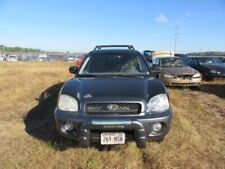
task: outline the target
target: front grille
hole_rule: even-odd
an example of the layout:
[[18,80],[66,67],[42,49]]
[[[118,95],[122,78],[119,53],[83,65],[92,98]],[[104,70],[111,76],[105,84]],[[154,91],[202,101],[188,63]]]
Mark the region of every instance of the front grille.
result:
[[139,114],[141,111],[141,104],[139,103],[88,103],[86,106],[87,113],[92,114]]
[[191,79],[193,75],[176,75],[177,78],[190,80]]

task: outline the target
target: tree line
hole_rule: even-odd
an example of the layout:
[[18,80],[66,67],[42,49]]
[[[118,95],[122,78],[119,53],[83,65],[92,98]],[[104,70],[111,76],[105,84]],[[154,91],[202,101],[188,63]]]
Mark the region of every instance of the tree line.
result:
[[[0,52],[9,53],[41,53],[43,52],[48,53],[50,52],[40,50],[40,49],[29,48],[15,47],[9,47],[4,45],[0,45]],[[207,51],[205,52],[191,52],[186,55],[199,56],[225,56],[225,51]],[[62,53],[60,52],[55,52],[58,53]],[[50,53],[52,53],[51,51]]]
[[208,51],[204,52],[194,52],[188,53],[188,55],[197,56],[225,56],[225,52],[223,51]]
[[15,53],[15,52],[18,53],[37,53],[44,52],[39,49],[28,48],[14,47],[8,47],[4,45],[0,45],[0,50],[2,52],[4,52],[8,53],[6,52],[12,53],[10,52]]

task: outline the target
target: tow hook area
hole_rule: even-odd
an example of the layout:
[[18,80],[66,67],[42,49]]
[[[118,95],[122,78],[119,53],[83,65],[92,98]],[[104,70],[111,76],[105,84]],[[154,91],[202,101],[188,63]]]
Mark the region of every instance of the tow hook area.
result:
[[[112,121],[109,125],[114,125],[124,126],[124,129],[131,129],[135,131],[135,140],[138,148],[145,148],[147,139],[146,138],[146,134],[145,130],[143,126],[140,122],[136,121],[121,121],[118,123],[119,122],[115,122],[115,125]],[[79,130],[78,142],[81,147],[86,148],[90,146],[91,139],[90,136],[91,129],[101,129],[104,127],[100,124],[104,124],[105,127],[107,123],[99,121],[99,122],[88,121],[88,122],[82,124]]]

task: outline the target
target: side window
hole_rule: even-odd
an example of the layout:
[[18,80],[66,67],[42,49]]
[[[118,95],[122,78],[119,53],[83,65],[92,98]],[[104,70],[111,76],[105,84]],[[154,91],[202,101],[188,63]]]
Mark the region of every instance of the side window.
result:
[[152,64],[155,65],[156,63],[156,59],[153,59]]
[[191,64],[192,59],[190,58],[184,61],[189,65]]
[[194,65],[198,65],[198,60],[196,59],[191,59],[193,60],[189,63],[194,66]]

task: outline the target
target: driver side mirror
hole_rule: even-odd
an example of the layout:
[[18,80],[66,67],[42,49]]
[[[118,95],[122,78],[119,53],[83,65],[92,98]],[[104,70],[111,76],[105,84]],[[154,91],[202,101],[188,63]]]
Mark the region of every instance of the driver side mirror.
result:
[[74,66],[72,66],[69,68],[69,72],[73,74],[77,74],[78,72],[78,67]]

